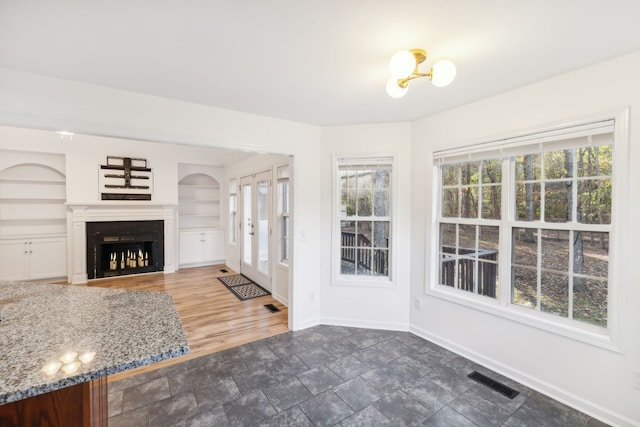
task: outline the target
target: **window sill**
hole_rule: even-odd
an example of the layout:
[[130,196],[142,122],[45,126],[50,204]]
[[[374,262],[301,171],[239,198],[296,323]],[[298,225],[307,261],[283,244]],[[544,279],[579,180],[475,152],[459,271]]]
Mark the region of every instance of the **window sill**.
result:
[[446,287],[437,284],[435,288],[431,288],[426,291],[427,295],[461,305],[513,321],[592,345],[618,353],[622,352],[619,342],[613,338],[613,333],[608,329],[592,326],[585,324],[583,328],[576,326],[573,321],[545,313],[537,312],[527,308],[509,304],[505,306],[493,299]]
[[331,283],[332,286],[346,287],[356,287],[361,288],[365,287],[374,288],[380,288],[393,289],[397,288],[397,284],[389,277],[384,277],[378,278],[367,276],[349,276],[339,275],[333,277]]

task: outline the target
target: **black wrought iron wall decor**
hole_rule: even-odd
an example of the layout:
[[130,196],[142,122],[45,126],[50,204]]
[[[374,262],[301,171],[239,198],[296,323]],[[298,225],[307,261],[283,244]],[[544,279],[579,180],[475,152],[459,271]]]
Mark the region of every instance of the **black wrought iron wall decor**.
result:
[[148,168],[146,159],[124,157],[108,156],[106,165],[100,165],[99,183],[102,200],[151,200],[153,185],[153,174],[152,169]]

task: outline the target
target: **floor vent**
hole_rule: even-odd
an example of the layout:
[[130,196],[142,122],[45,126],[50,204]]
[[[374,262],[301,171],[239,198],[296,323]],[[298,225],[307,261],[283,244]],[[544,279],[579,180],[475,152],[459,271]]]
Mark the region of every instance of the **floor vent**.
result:
[[230,271],[224,268],[219,269],[221,270],[217,270],[221,273],[227,273]]
[[476,371],[474,371],[468,375],[468,377],[478,382],[511,399],[515,398],[519,393],[519,392],[491,378]]
[[267,304],[263,306],[272,313],[279,312],[280,310],[273,304]]

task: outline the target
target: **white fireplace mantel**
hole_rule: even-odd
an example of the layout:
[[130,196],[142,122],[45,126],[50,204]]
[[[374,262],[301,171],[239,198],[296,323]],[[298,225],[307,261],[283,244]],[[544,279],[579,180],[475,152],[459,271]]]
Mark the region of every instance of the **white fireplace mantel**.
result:
[[86,255],[86,223],[101,221],[131,221],[164,220],[164,273],[170,273],[175,272],[177,267],[176,256],[177,233],[176,228],[177,205],[146,205],[138,204],[126,205],[120,204],[116,205],[92,204],[69,204],[68,227],[68,281],[74,284],[88,283]]

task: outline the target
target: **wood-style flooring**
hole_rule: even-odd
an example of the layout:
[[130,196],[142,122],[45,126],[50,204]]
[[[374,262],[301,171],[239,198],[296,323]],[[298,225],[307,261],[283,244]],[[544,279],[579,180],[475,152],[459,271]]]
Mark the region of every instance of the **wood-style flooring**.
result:
[[[110,376],[109,382],[152,370],[278,334],[288,331],[288,309],[271,296],[267,296],[241,301],[215,278],[237,273],[224,265],[211,266],[183,269],[171,274],[156,273],[95,280],[90,282],[88,286],[136,290],[161,291],[169,293],[173,299],[191,350],[187,355]],[[263,305],[272,303],[279,308],[281,312],[271,313]],[[227,273],[221,272],[225,268]]]

